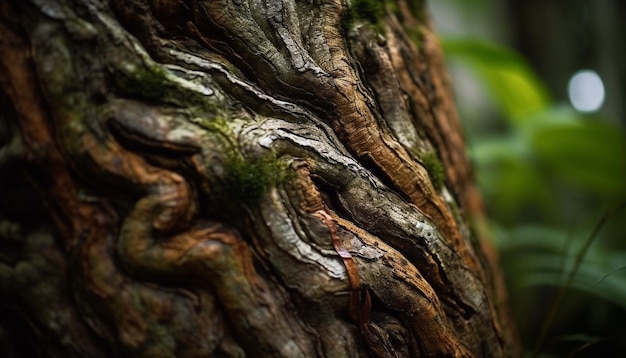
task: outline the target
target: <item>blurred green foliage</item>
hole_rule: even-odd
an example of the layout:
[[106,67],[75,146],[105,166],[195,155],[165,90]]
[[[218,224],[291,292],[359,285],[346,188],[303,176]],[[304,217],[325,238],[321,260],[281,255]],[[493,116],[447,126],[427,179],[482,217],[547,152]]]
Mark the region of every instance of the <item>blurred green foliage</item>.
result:
[[492,43],[476,39],[447,39],[443,45],[447,55],[463,62],[476,72],[480,79],[486,86],[495,103],[500,106],[504,115],[515,122],[523,120],[526,115],[545,109],[550,105],[551,99],[547,89],[539,78],[533,72],[520,55],[509,49]]
[[[592,356],[600,346],[603,356],[626,354],[625,338],[626,300],[626,214],[622,204],[626,201],[626,142],[623,130],[600,116],[579,114],[567,106],[555,102],[541,79],[521,56],[510,49],[477,39],[444,38],[442,42],[448,60],[471,72],[499,113],[499,123],[492,123],[493,130],[483,131],[469,130],[470,150],[476,173],[492,222],[494,240],[500,251],[514,314],[524,345],[524,353],[530,356]],[[611,214],[597,232],[590,234],[601,213],[608,209]],[[560,292],[564,294],[557,301],[553,299]],[[544,337],[541,326],[547,326]]]

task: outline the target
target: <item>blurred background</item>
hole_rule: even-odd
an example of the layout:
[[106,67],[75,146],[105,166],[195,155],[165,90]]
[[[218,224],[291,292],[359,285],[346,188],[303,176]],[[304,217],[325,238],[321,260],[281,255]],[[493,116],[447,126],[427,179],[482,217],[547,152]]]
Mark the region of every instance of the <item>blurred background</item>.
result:
[[492,239],[500,250],[514,316],[523,342],[524,357],[626,357],[626,124],[625,120],[626,76],[626,2],[615,0],[431,0],[428,5],[436,28],[442,41],[477,180],[482,191],[489,217]]

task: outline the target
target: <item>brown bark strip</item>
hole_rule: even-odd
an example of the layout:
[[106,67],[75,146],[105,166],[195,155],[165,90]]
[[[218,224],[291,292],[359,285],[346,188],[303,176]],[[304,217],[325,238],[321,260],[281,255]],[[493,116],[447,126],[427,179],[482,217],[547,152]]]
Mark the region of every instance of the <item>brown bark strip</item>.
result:
[[324,210],[320,210],[314,213],[319,217],[329,229],[334,249],[342,259],[347,271],[350,288],[348,309],[351,317],[354,321],[362,323],[363,319],[363,314],[369,314],[369,312],[363,312],[364,309],[367,310],[367,308],[362,308],[364,303],[361,299],[360,292],[361,288],[359,274],[354,260],[343,244],[341,240],[337,235],[336,230],[335,223],[332,217]]
[[409,95],[416,116],[415,120],[418,127],[423,127],[436,148],[438,153],[445,165],[447,179],[461,203],[461,207],[475,215],[482,213],[482,205],[471,180],[472,175],[462,133],[463,133],[453,101],[452,91],[445,76],[445,66],[439,43],[432,30],[430,23],[420,26],[421,45],[420,50],[416,49],[414,44],[394,17],[388,17],[385,22],[389,30],[387,36],[393,68],[393,72],[397,74],[400,81],[400,88]]
[[[398,350],[389,340],[390,328],[379,322],[371,321],[372,313],[371,292],[383,300],[388,307],[408,313],[416,312],[413,300],[419,301],[419,311],[410,321],[409,325],[425,343],[421,350],[424,356],[436,356],[449,354],[460,357],[470,357],[470,353],[454,339],[448,323],[443,319],[444,315],[442,307],[430,284],[424,280],[414,267],[407,267],[408,263],[404,258],[399,258],[395,252],[369,233],[343,218],[328,214],[327,209],[315,211],[314,216],[321,218],[330,232],[335,250],[342,258],[347,269],[351,289],[348,307],[351,317],[358,326],[371,354],[377,357],[397,357]],[[369,245],[381,248],[387,252],[383,260],[385,267],[389,266],[395,276],[412,285],[415,291],[409,293],[403,290],[391,293],[386,292],[386,283],[373,280],[369,277],[364,281],[367,286],[359,288],[356,282],[362,282],[355,259],[344,243],[348,239],[338,233],[339,227],[345,233],[350,233],[357,239]],[[308,176],[309,172],[304,165],[299,170],[298,188],[307,194],[300,200],[307,201],[306,207],[324,205],[321,201],[320,193]],[[317,198],[315,205],[309,201],[313,198]],[[420,299],[411,296],[417,293]],[[434,325],[426,322],[439,322]],[[417,349],[414,354],[420,354]]]
[[[366,244],[380,248],[386,252],[383,261],[383,265],[394,273],[388,277],[393,277],[404,283],[397,286],[395,290],[390,292],[387,288],[387,283],[369,277],[369,273],[363,274],[362,280],[368,285],[369,290],[391,308],[403,312],[408,316],[407,323],[419,338],[423,345],[420,350],[425,357],[450,355],[457,357],[469,357],[473,355],[461,343],[455,339],[449,322],[444,318],[446,316],[439,297],[444,296],[441,289],[431,282],[436,274],[426,271],[420,271],[404,257],[386,244],[382,243],[374,236],[348,220],[341,218],[336,218],[339,227],[352,233]],[[373,322],[366,322],[366,327],[373,335],[372,328],[380,337],[380,328]],[[411,286],[411,292],[404,289],[403,285]],[[433,262],[431,265],[436,266]]]
[[[296,182],[299,191],[304,194],[301,198],[305,211],[312,212],[314,216],[320,219],[328,229],[331,237],[333,247],[335,251],[341,258],[346,269],[348,278],[350,292],[349,293],[348,312],[353,321],[357,323],[361,334],[367,340],[369,349],[379,357],[386,357],[383,353],[385,344],[378,339],[379,335],[373,332],[370,323],[372,307],[371,298],[367,288],[362,287],[357,266],[352,256],[343,243],[337,232],[337,225],[334,218],[327,211],[322,201],[320,193],[311,180],[309,171],[304,164],[298,169],[299,177]],[[311,208],[322,207],[322,209],[312,211]]]

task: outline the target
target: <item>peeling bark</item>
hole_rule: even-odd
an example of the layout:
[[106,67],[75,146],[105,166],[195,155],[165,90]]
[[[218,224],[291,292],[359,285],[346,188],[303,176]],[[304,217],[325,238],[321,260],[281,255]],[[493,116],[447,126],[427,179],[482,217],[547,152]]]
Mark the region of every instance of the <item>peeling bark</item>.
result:
[[[31,0],[0,3],[0,181],[4,193],[0,202],[0,313],[0,341],[6,356],[104,357],[109,356],[156,357],[349,357],[512,356],[515,345],[497,273],[483,251],[475,223],[482,215],[438,44],[419,2],[388,4],[376,25],[350,14],[350,1],[235,0],[209,1],[179,0]],[[446,181],[436,181],[432,160],[442,161]]]

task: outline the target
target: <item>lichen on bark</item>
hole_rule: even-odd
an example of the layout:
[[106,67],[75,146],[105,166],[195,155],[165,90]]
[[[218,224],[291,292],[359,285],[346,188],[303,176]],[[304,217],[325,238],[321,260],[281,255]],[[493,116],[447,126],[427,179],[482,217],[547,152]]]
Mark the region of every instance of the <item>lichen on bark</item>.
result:
[[[0,168],[18,165],[26,187],[33,188],[44,205],[35,217],[25,221],[14,206],[0,206],[0,309],[24,320],[19,329],[34,345],[11,344],[12,352],[59,356],[205,357],[210,356],[314,357],[501,356],[512,353],[513,339],[496,295],[495,275],[480,248],[470,220],[481,214],[438,45],[416,2],[374,8],[377,21],[345,21],[354,2],[266,0],[176,1],[82,0],[30,1],[0,4],[0,83],[8,127],[0,135]],[[419,23],[422,38],[419,49],[412,44],[396,16]],[[34,283],[40,291],[26,289]]]

